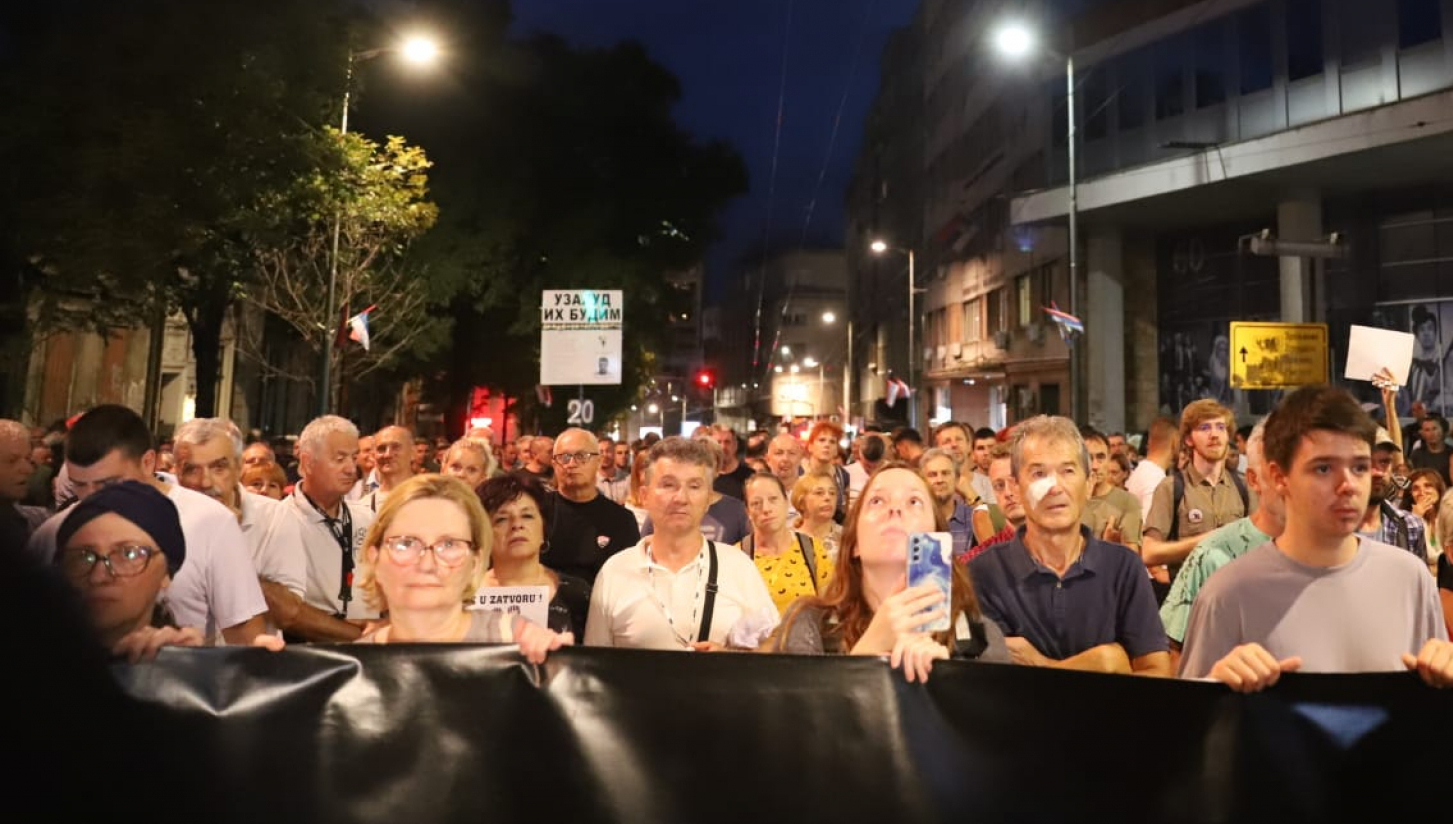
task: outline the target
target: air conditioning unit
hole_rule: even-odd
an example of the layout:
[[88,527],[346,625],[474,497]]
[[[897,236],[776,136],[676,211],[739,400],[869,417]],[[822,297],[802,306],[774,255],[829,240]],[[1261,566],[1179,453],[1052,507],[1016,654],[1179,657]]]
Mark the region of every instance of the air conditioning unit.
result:
[[1011,333],[1007,330],[999,330],[994,332],[993,339],[995,346],[1001,350],[1005,350],[1009,349],[1011,342]]
[[1038,343],[1042,343],[1044,338],[1044,326],[1038,323],[1027,326],[1025,330],[1027,337],[1031,342]]
[[949,345],[949,354],[956,359],[962,359],[963,353],[962,342],[954,342]]

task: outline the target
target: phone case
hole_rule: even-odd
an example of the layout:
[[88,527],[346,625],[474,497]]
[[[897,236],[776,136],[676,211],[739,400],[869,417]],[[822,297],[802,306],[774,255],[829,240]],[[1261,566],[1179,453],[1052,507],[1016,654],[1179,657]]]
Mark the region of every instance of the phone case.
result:
[[947,630],[952,625],[948,607],[951,602],[952,558],[952,539],[948,532],[914,533],[909,536],[907,566],[907,586],[912,587],[926,584],[938,587],[944,594],[944,599],[940,606],[944,613],[937,621],[923,626],[922,630],[933,632]]

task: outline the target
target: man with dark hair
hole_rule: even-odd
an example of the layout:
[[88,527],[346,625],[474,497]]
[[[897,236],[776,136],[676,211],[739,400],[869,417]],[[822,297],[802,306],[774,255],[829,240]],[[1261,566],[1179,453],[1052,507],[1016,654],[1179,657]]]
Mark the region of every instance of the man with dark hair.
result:
[[857,496],[866,485],[868,479],[889,456],[889,450],[886,438],[879,432],[864,432],[853,442],[856,460],[847,466],[849,481],[849,508],[855,500]]
[[1448,433],[1448,422],[1442,415],[1429,414],[1419,423],[1419,440],[1407,457],[1409,465],[1415,469],[1429,469],[1437,472],[1443,477],[1445,485],[1453,486],[1453,477],[1450,477],[1450,467],[1453,467],[1453,451],[1448,448],[1446,441]]
[[918,466],[918,462],[925,450],[922,437],[916,429],[904,425],[894,429],[890,437],[897,460],[907,463],[916,470]]
[[[243,534],[233,513],[220,503],[203,494],[158,480],[154,473],[156,460],[148,427],[134,411],[117,405],[100,405],[83,416],[72,426],[67,440],[66,467],[75,494],[81,501],[108,485],[129,479],[146,483],[170,499],[178,513],[185,538],[187,562],[173,580],[166,600],[179,626],[198,628],[210,642],[219,634],[229,644],[249,644],[264,628],[267,608]],[[67,513],[62,511],[37,529],[30,542],[31,550],[48,562],[56,553],[56,533]]]
[[1142,523],[1148,517],[1155,490],[1175,463],[1177,424],[1171,417],[1161,416],[1153,420],[1145,437],[1142,460],[1135,466],[1126,482],[1126,490],[1137,497],[1141,505]]
[[1188,678],[1211,677],[1245,693],[1274,685],[1283,671],[1360,672],[1415,670],[1429,685],[1453,686],[1453,654],[1433,580],[1422,561],[1401,550],[1357,535],[1371,493],[1371,454],[1377,427],[1349,393],[1333,386],[1304,387],[1287,396],[1267,420],[1264,439],[1269,479],[1285,499],[1285,522],[1282,534],[1224,567],[1208,580],[1193,605],[1180,674]]
[[715,481],[714,486],[716,492],[733,497],[739,500],[744,500],[744,481],[753,474],[752,468],[738,458],[739,450],[739,441],[735,432],[728,426],[719,424],[709,427],[709,431],[722,450],[722,464]]
[[1090,494],[1082,518],[1084,524],[1098,537],[1109,542],[1121,544],[1139,550],[1142,528],[1139,503],[1130,493],[1109,482],[1106,476],[1106,466],[1110,460],[1110,448],[1105,436],[1091,429],[1082,432],[1090,458]]

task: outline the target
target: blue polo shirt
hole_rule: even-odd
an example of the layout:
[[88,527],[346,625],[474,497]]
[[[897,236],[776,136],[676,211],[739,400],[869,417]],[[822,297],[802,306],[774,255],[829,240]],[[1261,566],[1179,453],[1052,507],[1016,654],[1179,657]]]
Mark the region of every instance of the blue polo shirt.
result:
[[970,562],[969,569],[982,613],[996,622],[1007,636],[1022,636],[1044,655],[1059,661],[1105,643],[1119,643],[1131,659],[1169,648],[1166,633],[1158,615],[1150,582],[1140,557],[1126,547],[1094,538],[1088,528],[1080,527],[1086,542],[1084,551],[1062,578],[1034,559],[1024,543],[1025,527],[1020,528],[1012,541],[993,546]]

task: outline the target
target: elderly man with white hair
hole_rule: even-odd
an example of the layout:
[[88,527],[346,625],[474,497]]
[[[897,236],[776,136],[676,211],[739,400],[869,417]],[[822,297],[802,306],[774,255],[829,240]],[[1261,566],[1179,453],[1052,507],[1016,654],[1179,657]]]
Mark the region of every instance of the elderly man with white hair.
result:
[[366,603],[353,581],[354,562],[362,553],[364,540],[375,515],[365,502],[344,499],[356,480],[359,436],[356,426],[342,417],[327,414],[307,424],[296,443],[301,478],[292,495],[283,500],[298,521],[307,568],[306,593],[300,598],[292,594],[283,604],[271,605],[290,638],[307,641],[336,642],[356,640],[380,615]]
[[284,628],[273,616],[275,606],[303,596],[306,587],[307,565],[298,521],[289,512],[285,504],[243,489],[239,482],[243,449],[242,436],[234,422],[221,418],[198,418],[178,426],[173,436],[178,482],[184,487],[207,495],[227,507],[238,520],[269,608],[269,632]]

